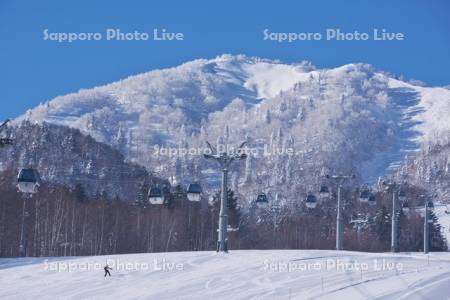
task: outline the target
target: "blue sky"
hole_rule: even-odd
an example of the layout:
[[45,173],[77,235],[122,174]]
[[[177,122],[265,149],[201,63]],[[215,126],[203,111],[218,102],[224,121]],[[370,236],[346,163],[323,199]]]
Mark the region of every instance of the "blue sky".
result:
[[[450,34],[449,1],[440,0],[430,1],[370,1],[366,0],[316,1],[215,1],[91,1],[26,1],[0,0],[0,62],[1,102],[0,119],[16,117],[28,109],[56,96],[107,83],[138,73],[154,69],[175,66],[186,61],[198,58],[212,58],[223,53],[240,54],[280,59],[285,62],[308,60],[318,67],[332,67],[353,62],[369,63],[380,69],[411,79],[421,80],[431,85],[450,85]],[[100,41],[60,43],[43,40],[43,31],[46,27],[52,32],[103,32],[107,28],[118,28],[125,32],[134,30],[150,32],[155,28],[164,28],[169,31],[184,32],[185,40],[178,42],[130,41]],[[322,32],[328,28],[340,28],[345,31],[372,32],[373,28],[384,28],[390,31],[405,33],[405,41],[307,41],[292,43],[277,43],[263,40],[263,32],[266,28],[274,32]]]

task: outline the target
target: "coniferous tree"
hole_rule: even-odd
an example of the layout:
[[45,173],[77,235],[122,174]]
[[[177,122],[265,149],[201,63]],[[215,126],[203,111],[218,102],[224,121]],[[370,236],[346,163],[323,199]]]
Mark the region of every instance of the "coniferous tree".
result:
[[387,210],[386,206],[383,205],[376,213],[375,215],[373,224],[375,233],[378,237],[378,241],[383,245],[385,249],[389,247],[390,241],[391,228],[390,215]]

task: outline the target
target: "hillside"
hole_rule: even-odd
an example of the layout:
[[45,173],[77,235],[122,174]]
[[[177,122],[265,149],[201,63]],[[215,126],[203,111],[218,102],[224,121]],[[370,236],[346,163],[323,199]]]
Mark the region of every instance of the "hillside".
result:
[[[420,86],[403,81],[365,64],[351,64],[331,69],[317,69],[309,63],[289,64],[252,57],[224,55],[211,60],[199,59],[173,68],[148,72],[106,85],[55,98],[27,112],[15,121],[49,122],[77,128],[82,132],[119,150],[129,160],[140,164],[174,183],[187,184],[193,180],[202,182],[206,186],[216,186],[217,172],[199,155],[169,155],[156,153],[155,146],[171,149],[191,149],[204,148],[206,142],[236,144],[246,140],[252,153],[246,163],[234,167],[231,183],[248,201],[260,190],[289,202],[293,195],[304,194],[309,190],[316,190],[323,173],[341,172],[357,174],[359,183],[367,182],[372,183],[400,165],[407,155],[412,156],[425,145],[447,137],[450,127],[446,119],[450,111],[450,91],[444,88]],[[294,148],[294,155],[277,154],[266,156],[264,149]]]
[[[149,174],[143,167],[127,162],[122,154],[108,145],[97,141],[91,137],[84,135],[77,129],[48,123],[34,124],[25,122],[11,128],[9,135],[14,141],[13,145],[4,149],[0,153],[0,170],[17,172],[22,168],[32,167],[38,170],[44,182],[51,185],[63,185],[72,189],[78,185],[82,186],[87,194],[92,195],[105,193],[112,199],[117,197],[123,200],[134,202],[141,185],[164,181]],[[7,185],[16,185],[16,177],[10,176]]]
[[[122,255],[76,258],[52,258],[0,259],[0,275],[2,279],[2,288],[0,294],[1,299],[31,298],[50,299],[167,299],[317,299],[422,299],[447,299],[450,288],[450,260],[448,255],[435,253],[428,256],[413,253],[387,254],[369,254],[361,252],[304,250],[268,251],[234,251],[227,255],[221,255],[211,252],[192,252]],[[111,277],[103,278],[103,267],[107,263],[113,268]]]

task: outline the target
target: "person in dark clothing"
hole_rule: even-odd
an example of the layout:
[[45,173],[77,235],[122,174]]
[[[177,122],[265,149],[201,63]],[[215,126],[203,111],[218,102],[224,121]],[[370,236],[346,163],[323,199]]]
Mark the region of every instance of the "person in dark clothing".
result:
[[107,275],[111,276],[110,272],[108,271],[111,270],[112,270],[107,264],[104,268],[105,273],[104,276],[105,278]]

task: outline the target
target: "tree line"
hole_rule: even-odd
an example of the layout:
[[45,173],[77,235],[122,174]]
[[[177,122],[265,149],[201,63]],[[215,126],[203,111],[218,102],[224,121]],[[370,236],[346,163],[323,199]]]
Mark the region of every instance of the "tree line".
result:
[[[188,202],[184,188],[166,186],[166,200],[164,205],[156,206],[147,203],[148,186],[142,185],[133,204],[103,191],[91,196],[79,184],[72,188],[44,183],[32,197],[27,197],[19,193],[12,179],[15,173],[12,169],[0,173],[0,257],[18,257],[22,220],[23,206],[25,202],[26,256],[72,256],[154,252],[215,250],[216,246],[219,209],[219,192],[209,198],[205,194],[200,203]],[[270,205],[263,210],[253,205],[244,211],[239,204],[243,199],[229,189],[229,224],[237,230],[229,233],[230,249],[333,249],[335,244],[335,204],[332,199],[324,201],[314,210],[306,209],[300,200],[294,207]],[[345,227],[344,248],[348,250],[375,251],[388,251],[390,244],[390,196],[385,192],[376,193],[377,205],[373,207],[360,204],[351,192],[344,191],[344,221]],[[423,217],[418,213],[405,214],[400,211],[399,220],[399,243],[401,251],[421,251],[423,246]],[[432,214],[431,235],[431,251],[442,251],[448,249],[436,217]],[[358,228],[352,221],[359,218],[367,221]]]

